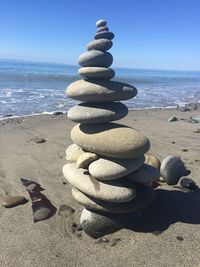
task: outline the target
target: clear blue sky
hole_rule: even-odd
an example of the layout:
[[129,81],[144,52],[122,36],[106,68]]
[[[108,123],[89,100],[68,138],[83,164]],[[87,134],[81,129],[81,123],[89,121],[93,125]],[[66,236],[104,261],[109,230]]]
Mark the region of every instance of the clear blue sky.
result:
[[71,64],[77,64],[77,57],[86,50],[86,44],[93,39],[96,28],[95,23],[99,18],[103,18],[107,19],[109,28],[115,33],[114,45],[111,51],[114,57],[114,66],[141,68],[193,70],[200,70],[200,0],[98,0],[6,0],[0,0],[0,58],[28,59],[38,61],[44,61],[59,62]]

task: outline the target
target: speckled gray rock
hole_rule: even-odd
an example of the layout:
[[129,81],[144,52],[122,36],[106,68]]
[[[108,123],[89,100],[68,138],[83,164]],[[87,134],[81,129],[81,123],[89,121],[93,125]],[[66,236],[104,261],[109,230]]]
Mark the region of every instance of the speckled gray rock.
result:
[[87,45],[87,49],[90,51],[91,50],[96,50],[105,51],[109,50],[112,46],[113,45],[112,41],[104,38],[96,40],[95,40],[91,42]]
[[113,121],[121,119],[127,115],[128,113],[128,108],[123,104],[119,102],[109,102],[105,103],[93,102],[85,102],[73,107],[69,110],[67,115],[69,119],[76,122],[85,123],[103,123],[111,121]]
[[36,209],[33,213],[34,222],[41,221],[46,219],[49,218],[49,217],[51,213],[51,211],[48,207],[43,206],[39,207],[37,210]]
[[63,173],[68,182],[78,189],[82,192],[90,196],[97,198],[97,199],[106,201],[111,202],[126,202],[131,200],[136,197],[136,192],[134,188],[135,187],[128,187],[125,185],[120,181],[114,181],[114,183],[112,183],[112,181],[101,182],[97,180],[93,177],[84,169],[78,169],[76,168],[76,164],[72,163],[70,163],[63,166]]
[[160,172],[166,183],[170,185],[174,185],[177,184],[180,178],[185,175],[186,171],[186,168],[182,160],[178,156],[168,155],[161,163]]
[[142,157],[130,159],[126,159],[106,158],[101,158],[97,160],[92,162],[89,166],[89,173],[97,179],[100,180],[112,180],[123,177],[133,172],[139,168],[144,164],[144,156],[140,156]]
[[135,211],[141,210],[147,207],[152,203],[154,199],[155,193],[152,187],[137,184],[136,186],[135,184],[136,192],[136,198],[128,202],[124,203],[114,203],[102,201],[96,199],[88,196],[78,190],[77,188],[73,187],[72,190],[72,195],[77,202],[81,205],[85,207],[89,210],[99,212],[103,212],[121,214],[132,212],[137,212]]
[[137,90],[134,86],[127,84],[115,81],[106,81],[94,79],[95,80],[79,80],[69,85],[66,92],[68,96],[72,98],[80,101],[99,102],[104,102],[117,101],[126,100],[135,97],[137,94]]
[[154,182],[159,180],[160,174],[159,170],[151,165],[145,164],[143,166],[134,172],[133,172],[125,177],[135,182],[146,184],[150,184]]
[[84,53],[79,57],[78,62],[82,67],[107,67],[111,66],[113,62],[113,58],[111,54],[109,52],[105,52],[98,50],[91,50]]
[[109,31],[109,28],[105,26],[101,27],[100,26],[97,30],[97,32],[108,31]]
[[146,137],[138,131],[130,127],[120,124],[112,123],[96,124],[81,124],[77,125],[72,129],[71,134],[71,138],[73,142],[79,145],[87,151],[93,152],[104,156],[118,158],[130,158],[139,157],[143,155],[148,151],[150,147],[150,143],[147,137]]
[[100,27],[106,26],[107,22],[105,19],[101,19],[96,22],[96,26],[99,28]]
[[109,31],[102,31],[95,34],[95,39],[99,39],[103,38],[111,40],[114,38],[114,33],[113,33]]
[[115,73],[113,69],[100,67],[83,67],[79,69],[78,74],[83,77],[89,79],[107,79],[105,80],[113,78],[115,75]]

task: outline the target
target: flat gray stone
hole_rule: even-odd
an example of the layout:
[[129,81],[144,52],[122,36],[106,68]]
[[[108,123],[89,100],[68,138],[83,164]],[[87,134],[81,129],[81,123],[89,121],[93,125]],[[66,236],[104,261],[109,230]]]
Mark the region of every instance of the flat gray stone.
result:
[[107,80],[113,78],[115,75],[115,71],[113,69],[100,67],[83,67],[78,70],[78,74],[83,77],[89,79],[105,79]]
[[124,203],[114,203],[103,201],[98,200],[94,198],[88,196],[83,193],[73,186],[72,190],[72,195],[76,201],[87,209],[96,212],[103,212],[119,214],[134,212],[145,209],[147,207],[153,202],[155,194],[154,195],[155,191],[150,187],[149,186],[136,184],[135,186],[136,190],[136,198],[128,202]]
[[109,31],[109,28],[105,26],[101,27],[100,26],[97,30],[97,32],[108,31]]
[[97,27],[101,27],[106,26],[107,22],[105,19],[101,19],[97,21],[96,24]]
[[51,213],[51,211],[48,207],[42,206],[40,207],[36,210],[33,212],[33,214],[34,222],[35,222],[47,219],[47,217],[48,219]]
[[110,40],[112,40],[114,37],[114,33],[113,33],[109,31],[102,31],[95,34],[95,39],[99,39],[104,38]]
[[186,171],[186,168],[183,162],[180,157],[172,155],[168,155],[161,163],[160,172],[166,183],[170,185],[176,185],[181,177],[185,175]]
[[87,49],[90,51],[91,50],[96,50],[105,51],[109,50],[112,46],[113,45],[112,41],[104,38],[96,40],[95,40],[91,42],[87,45]]
[[136,193],[133,186],[133,188],[131,188],[123,185],[125,184],[125,183],[117,181],[101,182],[97,180],[93,177],[84,169],[78,169],[76,168],[76,164],[72,163],[70,163],[63,166],[63,173],[68,182],[81,191],[88,195],[98,199],[110,202],[126,202],[131,200],[136,197]]
[[84,53],[79,57],[78,62],[82,67],[107,67],[111,66],[113,62],[113,58],[111,54],[109,52],[105,52],[98,50],[91,50]]
[[96,153],[104,156],[116,158],[133,158],[139,157],[143,155],[148,151],[150,147],[150,143],[147,137],[146,137],[138,131],[130,127],[121,124],[113,123],[97,123],[95,124],[79,124],[74,127],[71,132],[71,138],[73,142],[81,146],[84,150]]
[[134,172],[126,176],[126,178],[132,180],[134,182],[136,182],[144,184],[150,184],[154,182],[159,180],[160,176],[160,173],[158,169],[150,165],[146,164],[143,165],[143,166]]
[[68,96],[74,99],[81,101],[97,102],[101,102],[120,101],[129,99],[135,97],[137,94],[137,89],[133,86],[128,84],[115,81],[106,81],[94,79],[95,80],[79,80],[70,84],[67,88],[66,92]]
[[71,108],[68,112],[67,117],[71,120],[76,122],[85,123],[103,123],[111,121],[113,121],[121,119],[127,115],[128,113],[128,108],[123,104],[119,102],[109,102],[105,103],[93,102],[85,102]]
[[112,180],[123,177],[135,171],[143,165],[145,160],[144,156],[140,156],[142,157],[130,159],[126,159],[106,158],[100,158],[97,160],[92,162],[89,166],[89,173],[94,177],[99,180]]

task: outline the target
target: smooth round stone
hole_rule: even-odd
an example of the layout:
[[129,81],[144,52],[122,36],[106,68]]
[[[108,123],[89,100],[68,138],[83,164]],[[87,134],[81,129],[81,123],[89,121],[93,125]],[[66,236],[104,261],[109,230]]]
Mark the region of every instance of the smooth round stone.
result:
[[176,185],[181,177],[185,175],[186,171],[186,168],[182,160],[178,156],[168,155],[161,163],[160,172],[166,183],[170,185]]
[[134,172],[126,176],[126,178],[131,180],[135,182],[146,184],[150,184],[154,182],[159,180],[160,176],[160,174],[159,170],[152,166],[147,164],[144,164],[143,166]]
[[111,121],[113,121],[121,119],[127,115],[128,113],[128,108],[123,104],[119,102],[109,102],[105,103],[93,102],[85,102],[73,107],[69,110],[67,115],[69,119],[76,122],[85,123],[103,123]]
[[102,19],[101,19],[97,21],[96,24],[97,27],[101,27],[106,26],[107,22],[106,20]]
[[97,32],[95,35],[95,39],[99,39],[104,38],[110,40],[112,40],[114,37],[114,33],[113,33],[109,31],[100,31],[102,32]]
[[111,66],[113,62],[113,58],[111,54],[109,52],[105,52],[98,50],[91,50],[84,53],[79,57],[78,62],[82,67],[107,67]]
[[74,186],[72,189],[72,195],[77,202],[89,210],[99,212],[103,212],[120,214],[132,212],[136,212],[136,211],[144,209],[152,203],[154,199],[154,191],[151,187],[143,185],[135,185],[136,189],[136,198],[128,202],[124,203],[114,203],[102,201],[96,199],[88,196],[84,194],[76,188]]
[[159,171],[160,169],[160,167],[161,163],[159,159],[152,154],[151,153],[147,153],[146,155],[145,153],[145,163],[154,167],[158,169]]
[[105,26],[101,27],[100,26],[97,30],[97,32],[108,31],[109,31],[109,28]]
[[73,142],[79,145],[87,151],[93,152],[104,156],[116,158],[134,158],[139,157],[143,155],[148,151],[150,147],[150,143],[147,137],[143,135],[138,131],[130,127],[121,124],[111,123],[100,124],[96,123],[97,124],[79,124],[74,127],[71,132],[71,138]]
[[123,182],[114,181],[101,182],[97,180],[93,177],[84,169],[78,169],[76,168],[76,164],[72,163],[70,163],[63,166],[63,173],[68,182],[78,189],[82,192],[88,195],[96,198],[102,200],[110,202],[126,202],[132,200],[136,195],[135,189],[130,187],[124,186]]
[[81,154],[77,160],[76,165],[77,168],[88,168],[89,164],[90,164],[94,161],[98,159],[98,155],[94,153],[88,152],[84,152],[86,153]]
[[96,239],[105,235],[108,234],[112,233],[122,228],[122,217],[121,219],[119,215],[111,215],[107,216],[105,215],[92,212],[86,209],[83,209],[81,216],[80,221],[81,226],[85,233],[92,237]]
[[78,72],[79,75],[85,77],[83,78],[92,79],[110,79],[114,77],[115,75],[115,71],[113,69],[100,67],[83,67],[79,69]]
[[89,173],[94,177],[99,180],[111,180],[123,177],[133,172],[139,168],[144,164],[144,156],[140,156],[142,157],[130,159],[126,159],[106,158],[101,158],[97,160],[92,162],[89,166]]
[[73,161],[77,161],[77,160],[81,154],[85,153],[84,152],[81,147],[76,144],[70,144],[72,145],[68,146],[65,153],[66,153],[66,160]]
[[97,102],[101,102],[120,101],[129,99],[135,97],[137,94],[137,89],[133,86],[128,84],[115,81],[106,81],[94,79],[95,80],[79,80],[69,85],[66,92],[68,96],[74,99],[81,101]]
[[113,44],[111,40],[106,39],[102,38],[102,39],[95,40],[89,43],[87,46],[88,51],[93,50],[107,51],[108,50],[112,47]]

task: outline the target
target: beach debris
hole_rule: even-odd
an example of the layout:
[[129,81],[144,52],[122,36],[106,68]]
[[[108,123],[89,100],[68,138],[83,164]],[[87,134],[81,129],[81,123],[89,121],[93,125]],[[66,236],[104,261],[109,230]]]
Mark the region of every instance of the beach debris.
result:
[[84,153],[83,149],[78,145],[76,144],[70,144],[72,145],[68,146],[65,153],[66,153],[66,160],[73,161],[77,161],[77,159],[78,159],[80,155]]
[[94,153],[88,152],[86,152],[82,154],[78,157],[76,164],[76,167],[79,168],[84,168],[84,169],[88,168],[89,165],[94,161],[98,159],[98,155]]
[[160,171],[161,175],[164,179],[167,184],[172,185],[176,185],[181,177],[185,175],[186,171],[186,167],[185,167],[184,163],[179,156],[169,155],[161,162],[161,166]]
[[176,236],[176,239],[179,241],[183,241],[185,239],[181,236]]
[[57,209],[52,204],[49,199],[40,192],[44,190],[39,184],[31,180],[29,180],[25,178],[22,178],[20,179],[22,183],[26,188],[29,194],[32,201],[32,205],[33,215],[34,222],[45,220],[51,217],[55,214]]
[[72,215],[75,211],[71,206],[66,205],[62,205],[59,207],[58,214],[59,216],[68,217]]
[[43,143],[47,141],[43,138],[37,137],[36,137],[32,139],[31,140],[31,141],[37,144]]
[[188,152],[188,149],[182,149],[183,152]]
[[194,133],[200,133],[200,128],[196,128],[198,129],[193,130]]
[[180,182],[180,185],[183,187],[191,190],[194,191],[198,189],[198,187],[194,181],[190,178],[182,178]]
[[105,237],[99,237],[101,238],[97,238],[94,243],[97,244],[107,243],[110,241]]
[[[137,95],[137,89],[132,85],[121,82],[110,80],[114,77],[115,73],[110,67],[113,61],[112,53],[107,52],[112,46],[112,41],[114,34],[108,30],[106,20],[101,20],[96,23],[97,27],[97,32],[94,40],[87,45],[88,51],[82,54],[79,58],[79,64],[81,67],[78,72],[83,79],[71,83],[67,88],[66,92],[68,97],[82,102],[69,110],[67,115],[69,119],[78,123],[71,131],[71,138],[74,143],[66,149],[66,159],[76,162],[64,164],[63,173],[67,181],[73,186],[72,191],[73,196],[84,208],[81,215],[80,224],[85,233],[95,238],[98,238],[118,230],[126,224],[130,222],[130,215],[135,211],[140,211],[150,205],[154,198],[154,191],[152,185],[153,181],[158,181],[160,174],[159,170],[160,162],[156,157],[148,156],[149,164],[144,163],[145,159],[144,155],[148,152],[150,145],[149,139],[140,132],[133,128],[114,122],[125,117],[128,113],[128,108],[121,101],[131,99]],[[122,217],[120,213],[124,213]]]
[[110,246],[112,247],[116,245],[120,240],[121,242],[121,239],[119,238],[113,238],[109,243]]
[[145,163],[154,167],[158,169],[159,171],[160,169],[160,167],[161,163],[159,159],[151,153],[146,153],[145,156]]
[[1,197],[0,200],[1,205],[5,207],[6,208],[10,208],[23,204],[27,203],[29,201],[23,196],[7,196],[5,197]]
[[178,121],[177,117],[173,116],[169,118],[168,121],[169,122],[173,122]]
[[54,114],[52,115],[56,116],[63,115],[63,112],[59,111],[56,111],[52,113]]

